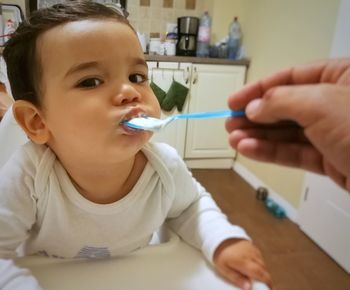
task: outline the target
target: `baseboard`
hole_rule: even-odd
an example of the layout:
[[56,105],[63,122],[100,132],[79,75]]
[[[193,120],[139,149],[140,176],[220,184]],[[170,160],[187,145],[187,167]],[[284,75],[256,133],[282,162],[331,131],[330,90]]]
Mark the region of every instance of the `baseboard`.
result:
[[233,163],[233,170],[238,174],[248,183],[255,189],[262,186],[267,188],[269,192],[269,195],[273,200],[284,208],[286,212],[287,217],[294,222],[297,223],[298,212],[299,211],[295,208],[286,200],[279,194],[275,192],[268,186],[256,176],[248,170],[248,169],[238,162]]
[[233,164],[233,160],[232,158],[224,159],[217,158],[213,158],[211,159],[185,159],[185,162],[188,167],[192,169],[231,169]]

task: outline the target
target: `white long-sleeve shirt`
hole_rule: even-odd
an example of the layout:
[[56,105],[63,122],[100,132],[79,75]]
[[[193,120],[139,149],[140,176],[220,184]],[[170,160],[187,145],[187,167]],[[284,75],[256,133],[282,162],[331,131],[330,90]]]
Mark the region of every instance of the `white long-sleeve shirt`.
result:
[[231,225],[215,203],[209,193],[194,179],[184,163],[173,148],[165,144],[148,144],[142,150],[148,160],[142,175],[131,191],[122,199],[110,204],[96,204],[84,198],[73,185],[67,173],[53,152],[46,145],[38,145],[28,142],[16,152],[0,171],[0,289],[16,289],[14,285],[18,285],[19,289],[40,289],[35,279],[26,270],[17,268],[9,259],[16,257],[16,249],[22,245],[26,255],[42,255],[60,258],[102,258],[127,254],[148,244],[154,232],[166,221],[174,231],[190,244],[201,250],[207,259],[212,262],[214,252],[220,243],[229,238],[248,238],[244,230],[239,227]]

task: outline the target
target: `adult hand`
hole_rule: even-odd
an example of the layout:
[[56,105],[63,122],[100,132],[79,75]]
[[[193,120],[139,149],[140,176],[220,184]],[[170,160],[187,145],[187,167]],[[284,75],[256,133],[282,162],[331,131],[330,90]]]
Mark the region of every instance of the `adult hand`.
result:
[[280,72],[249,85],[231,96],[228,101],[229,108],[236,110],[245,108],[247,118],[229,118],[226,123],[226,128],[229,133],[229,141],[232,147],[245,156],[258,160],[296,167],[322,174],[327,175],[344,188],[350,191],[350,59],[336,59],[308,65],[291,68]]

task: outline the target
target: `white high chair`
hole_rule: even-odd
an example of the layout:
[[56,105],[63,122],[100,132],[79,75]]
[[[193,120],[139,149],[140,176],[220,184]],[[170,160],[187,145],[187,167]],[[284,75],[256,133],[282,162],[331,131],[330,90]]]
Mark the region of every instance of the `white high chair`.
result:
[[[30,269],[39,282],[43,289],[54,290],[68,289],[101,290],[123,289],[128,290],[232,290],[239,290],[225,281],[217,275],[199,251],[182,241],[175,233],[165,227],[157,233],[150,246],[136,251],[126,256],[100,260],[66,259],[59,259],[36,256],[27,256],[16,259],[16,264]],[[9,109],[0,123],[0,169],[18,147],[29,140],[13,118],[12,109]],[[255,281],[252,290],[266,290],[270,289],[264,284]]]
[[[239,290],[219,277],[204,259],[201,253],[181,240],[176,234],[165,228],[161,230],[160,238],[158,244],[153,244],[123,257],[99,260],[76,260],[56,259],[34,256],[16,259],[16,264],[30,269],[39,282],[43,289],[56,290],[66,289],[103,290],[121,289],[126,290]],[[267,286],[259,282],[254,282],[252,290],[269,290]]]
[[5,114],[3,118],[0,123],[0,169],[11,156],[20,146],[28,141],[27,137],[23,131],[17,123],[13,115],[12,111],[12,107],[10,107]]

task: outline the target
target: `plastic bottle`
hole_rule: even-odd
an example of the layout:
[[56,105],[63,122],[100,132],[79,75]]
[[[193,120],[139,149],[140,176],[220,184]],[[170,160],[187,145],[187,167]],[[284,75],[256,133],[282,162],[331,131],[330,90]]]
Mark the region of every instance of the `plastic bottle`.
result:
[[14,21],[12,19],[8,19],[6,22],[6,25],[4,29],[4,42],[7,42],[10,38],[12,33],[16,32],[14,31],[16,30]]
[[[3,35],[4,29],[4,21],[2,13],[2,7],[0,4],[0,35]],[[0,37],[0,46],[3,46],[4,45],[4,41],[3,37]]]
[[286,217],[286,214],[284,209],[279,205],[275,202],[269,198],[268,197],[265,201],[265,205],[268,210],[275,216],[282,219],[282,218]]
[[201,16],[199,26],[197,41],[197,45],[196,54],[199,57],[209,57],[210,36],[211,30],[211,19],[208,13],[208,11],[205,11],[203,15]]
[[234,21],[230,24],[229,29],[228,48],[228,58],[231,59],[237,59],[238,57],[238,53],[240,48],[242,35],[241,30],[241,28],[237,17],[234,17]]

